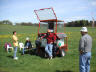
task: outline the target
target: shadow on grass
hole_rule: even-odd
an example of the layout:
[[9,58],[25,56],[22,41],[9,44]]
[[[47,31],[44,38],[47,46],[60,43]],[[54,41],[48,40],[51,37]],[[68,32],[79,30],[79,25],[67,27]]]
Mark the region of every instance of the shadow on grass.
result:
[[69,70],[64,71],[56,70],[56,72],[74,72]]
[[10,56],[6,56],[9,58],[13,58],[13,56],[9,55]]
[[28,52],[28,49],[25,53],[25,54],[36,55],[35,52],[35,50],[34,49],[30,50]]
[[[26,54],[35,55],[35,50],[33,49],[29,49],[31,50],[26,49],[24,52],[24,56]],[[23,51],[20,51],[18,52],[21,53],[22,56]]]
[[[38,56],[45,59],[49,58],[47,53],[46,53],[44,48],[42,48],[37,51],[36,52],[36,48],[35,48],[30,51],[28,52],[27,50],[25,54],[28,54]],[[57,56],[58,57],[60,57],[60,55],[55,55],[57,54],[54,55],[53,53],[53,58]]]

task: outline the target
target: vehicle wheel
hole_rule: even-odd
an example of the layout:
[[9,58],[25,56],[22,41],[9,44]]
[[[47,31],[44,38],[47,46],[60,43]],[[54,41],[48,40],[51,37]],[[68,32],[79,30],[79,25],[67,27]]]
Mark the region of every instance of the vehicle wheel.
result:
[[61,58],[62,57],[66,56],[65,55],[65,52],[62,48],[60,51]]

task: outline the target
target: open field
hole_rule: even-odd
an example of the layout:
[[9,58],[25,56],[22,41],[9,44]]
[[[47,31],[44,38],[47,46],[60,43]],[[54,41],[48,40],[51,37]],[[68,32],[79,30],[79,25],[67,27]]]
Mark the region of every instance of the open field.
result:
[[[18,49],[17,55],[19,58],[19,60],[15,61],[12,59],[13,53],[14,52],[11,52],[7,53],[4,48],[5,41],[6,42],[10,42],[12,45],[11,36],[12,38],[12,33],[15,29],[17,31],[17,35],[19,39],[19,42],[23,42],[24,44],[26,36],[30,37],[31,43],[32,41],[33,45],[35,45],[34,42],[36,38],[37,34],[37,31],[38,27],[32,26],[34,27],[30,26],[18,26],[4,25],[0,25],[0,72],[79,72],[79,58],[78,45],[80,37],[81,36],[80,31],[81,27],[66,27],[66,32],[68,36],[68,47],[69,49],[67,53],[66,52],[66,56],[62,57],[57,57],[51,60],[50,60],[43,58],[42,58],[38,56],[29,54],[24,54],[26,55],[22,56]],[[92,54],[91,65],[91,71],[89,72],[96,72],[96,28],[88,28],[89,34],[90,35],[92,36],[93,40]],[[58,28],[58,32],[63,32],[63,28]],[[44,29],[45,28],[41,29],[44,30]]]

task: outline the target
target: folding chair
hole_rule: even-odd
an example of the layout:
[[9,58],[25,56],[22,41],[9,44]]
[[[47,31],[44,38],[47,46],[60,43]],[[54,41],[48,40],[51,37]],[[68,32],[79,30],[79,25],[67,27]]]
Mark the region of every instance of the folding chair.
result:
[[22,48],[23,49],[24,48],[24,44],[23,43],[19,43],[20,52]]
[[13,52],[13,47],[10,47],[7,43],[7,53],[9,49],[12,49]]

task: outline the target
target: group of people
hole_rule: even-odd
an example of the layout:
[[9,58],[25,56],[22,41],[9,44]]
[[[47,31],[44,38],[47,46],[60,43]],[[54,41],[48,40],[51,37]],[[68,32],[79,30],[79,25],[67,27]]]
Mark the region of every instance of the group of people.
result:
[[[82,27],[80,31],[82,36],[81,37],[80,41],[79,42],[79,66],[80,72],[90,72],[90,65],[91,53],[92,43],[92,39],[90,35],[88,35],[88,32],[87,27]],[[55,35],[52,34],[50,29],[48,29],[47,35],[46,33],[42,38],[41,36],[41,39],[45,37],[46,37],[47,41],[47,46],[46,44],[45,50],[48,54],[50,59],[52,59],[52,54],[53,42],[54,42],[56,38],[58,38],[55,33]],[[14,51],[14,59],[18,59],[16,56],[17,49],[18,45],[18,39],[16,35],[16,31],[13,32],[13,37]],[[27,43],[26,45],[28,45]],[[56,37],[53,37],[54,36]]]

